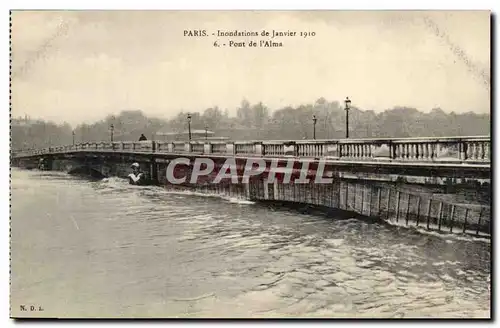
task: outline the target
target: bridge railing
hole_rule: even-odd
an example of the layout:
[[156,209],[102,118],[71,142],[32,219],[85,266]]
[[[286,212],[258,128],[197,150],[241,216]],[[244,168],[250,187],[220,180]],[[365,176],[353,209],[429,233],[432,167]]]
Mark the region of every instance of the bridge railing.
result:
[[409,162],[434,162],[439,161],[469,163],[491,163],[491,141],[489,136],[475,136],[471,137],[406,138],[350,139],[326,140],[306,140],[288,141],[278,140],[256,141],[237,141],[233,142],[221,141],[199,141],[185,142],[181,141],[169,142],[158,141],[128,142],[112,142],[83,143],[65,146],[56,146],[43,149],[28,150],[24,151],[16,150],[14,157],[22,157],[56,153],[67,153],[85,151],[108,152],[158,153],[219,155],[232,156],[287,157],[322,158],[345,160],[386,161]]

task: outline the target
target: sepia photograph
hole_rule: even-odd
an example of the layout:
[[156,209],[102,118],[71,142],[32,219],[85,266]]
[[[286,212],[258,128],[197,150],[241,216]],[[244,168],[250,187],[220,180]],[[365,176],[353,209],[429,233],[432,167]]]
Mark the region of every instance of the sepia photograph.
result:
[[238,319],[295,318],[351,319],[491,319],[492,222],[491,139],[491,47],[493,15],[489,10],[371,10],[10,10],[10,317],[16,319],[193,319],[223,318]]

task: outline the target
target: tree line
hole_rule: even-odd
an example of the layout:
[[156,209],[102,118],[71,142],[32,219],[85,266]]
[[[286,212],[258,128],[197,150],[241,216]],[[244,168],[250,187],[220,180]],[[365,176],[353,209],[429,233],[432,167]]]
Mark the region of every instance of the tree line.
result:
[[[230,116],[228,111],[215,107],[208,108],[201,112],[191,112],[191,130],[209,130],[215,132],[215,136],[224,136],[234,140],[292,140],[313,138],[313,114],[316,118],[315,130],[317,139],[337,139],[345,137],[346,121],[344,105],[336,101],[329,102],[323,97],[313,103],[294,107],[289,106],[272,111],[261,102],[253,104],[246,100],[242,101],[234,116]],[[170,119],[164,119],[149,117],[140,110],[125,110],[116,115],[109,115],[103,119],[90,124],[80,124],[73,128],[68,123],[58,124],[42,120],[31,121],[13,120],[11,126],[11,144],[13,149],[39,148],[85,142],[109,141],[112,133],[115,141],[136,141],[143,132],[149,139],[163,140],[157,132],[183,132],[188,130],[187,112],[180,112]],[[468,136],[490,134],[490,115],[470,112],[459,114],[453,112],[446,113],[438,107],[427,113],[422,112],[414,108],[397,106],[379,113],[369,110],[363,110],[352,106],[349,113],[349,138],[410,137]]]

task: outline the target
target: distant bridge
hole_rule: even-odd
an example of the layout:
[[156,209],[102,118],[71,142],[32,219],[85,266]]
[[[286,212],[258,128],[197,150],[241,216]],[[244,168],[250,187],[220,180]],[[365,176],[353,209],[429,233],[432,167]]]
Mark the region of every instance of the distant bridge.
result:
[[[113,175],[125,177],[129,172],[131,162],[139,162],[145,171],[149,172],[153,182],[167,186],[165,175],[167,164],[175,158],[183,157],[193,160],[201,157],[210,158],[215,161],[217,170],[221,168],[225,159],[233,158],[240,167],[244,167],[247,159],[252,158],[264,159],[269,167],[271,162],[278,160],[278,167],[288,167],[297,175],[298,164],[307,162],[309,166],[308,176],[314,177],[320,161],[324,166],[323,176],[335,178],[331,185],[315,185],[314,180],[305,187],[297,184],[281,185],[278,180],[270,183],[264,179],[247,186],[223,184],[214,187],[200,182],[190,188],[211,188],[216,192],[232,192],[250,199],[294,202],[319,205],[349,211],[368,216],[385,216],[387,220],[404,218],[407,224],[423,222],[429,228],[435,226],[437,230],[458,228],[464,232],[489,233],[490,215],[489,203],[491,179],[491,143],[489,135],[468,137],[403,138],[267,141],[176,141],[110,142],[84,143],[33,150],[12,151],[12,164],[33,169],[42,157],[50,169],[76,173],[87,171],[101,177]],[[189,176],[192,172],[192,163],[182,172]],[[311,188],[300,192],[297,188]],[[291,168],[287,165],[294,162]]]

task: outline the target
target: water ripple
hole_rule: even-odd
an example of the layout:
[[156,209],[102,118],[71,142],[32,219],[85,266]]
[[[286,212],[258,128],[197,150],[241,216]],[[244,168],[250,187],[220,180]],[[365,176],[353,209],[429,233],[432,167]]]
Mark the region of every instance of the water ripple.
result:
[[[90,182],[60,174],[13,171],[12,192],[12,271],[13,303],[28,299],[38,303],[51,305],[46,311],[60,316],[203,317],[371,317],[395,318],[434,317],[488,317],[490,300],[490,243],[462,236],[438,235],[415,230],[363,222],[356,219],[338,220],[276,209],[271,211],[265,206],[232,198],[186,192],[173,192],[154,187],[140,188],[114,178],[96,182]],[[37,185],[36,191],[31,187],[35,180]],[[78,222],[76,230],[71,220]]]

